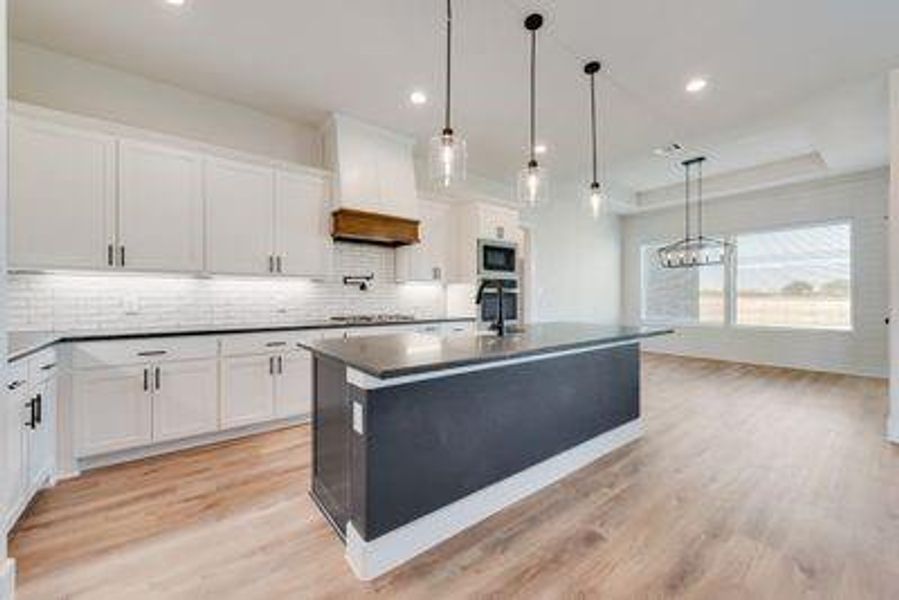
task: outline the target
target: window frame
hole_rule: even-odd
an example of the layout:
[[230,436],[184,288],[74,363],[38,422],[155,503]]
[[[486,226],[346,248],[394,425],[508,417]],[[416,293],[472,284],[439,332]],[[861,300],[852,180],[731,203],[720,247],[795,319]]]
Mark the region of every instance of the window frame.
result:
[[[651,319],[646,316],[646,288],[644,284],[645,254],[644,249],[648,247],[662,247],[666,242],[644,241],[639,244],[640,260],[640,323],[646,325],[671,325],[683,328],[704,329],[732,329],[740,331],[822,333],[842,335],[854,335],[856,331],[856,320],[857,292],[855,267],[856,263],[856,241],[854,217],[839,217],[830,219],[807,221],[741,230],[715,236],[734,244],[732,259],[724,268],[724,318],[721,323],[678,320]],[[737,242],[740,236],[782,232],[820,227],[836,226],[848,224],[849,230],[850,311],[848,327],[780,325],[741,324],[737,322],[738,291],[737,286],[739,246]]]

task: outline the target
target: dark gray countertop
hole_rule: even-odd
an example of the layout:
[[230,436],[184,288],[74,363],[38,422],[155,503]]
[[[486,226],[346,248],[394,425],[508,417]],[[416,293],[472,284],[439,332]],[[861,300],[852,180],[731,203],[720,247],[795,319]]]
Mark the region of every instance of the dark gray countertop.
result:
[[472,318],[437,318],[435,319],[417,319],[409,321],[353,323],[330,321],[309,321],[284,324],[236,325],[203,325],[179,327],[109,330],[104,329],[61,332],[10,332],[7,337],[8,343],[7,361],[11,362],[25,357],[58,343],[123,339],[133,339],[178,336],[213,335],[294,331],[318,329],[333,329],[419,325],[432,323],[473,322]]
[[590,346],[640,340],[674,332],[669,329],[655,329],[619,326],[608,326],[585,323],[544,323],[524,327],[521,333],[510,334],[502,338],[492,334],[473,334],[450,336],[436,336],[413,333],[400,333],[378,336],[363,336],[345,339],[335,339],[301,342],[303,346],[321,355],[338,360],[353,368],[378,378],[385,379],[475,364],[556,352]]

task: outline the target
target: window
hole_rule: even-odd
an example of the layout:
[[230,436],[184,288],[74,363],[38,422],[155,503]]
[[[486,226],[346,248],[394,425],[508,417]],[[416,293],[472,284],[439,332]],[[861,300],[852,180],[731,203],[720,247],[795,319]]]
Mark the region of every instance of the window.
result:
[[643,319],[647,321],[677,323],[723,323],[725,318],[725,279],[723,266],[712,266],[693,269],[675,269],[663,268],[659,263],[657,252],[661,245],[649,245],[642,248]]
[[760,233],[737,235],[736,286],[736,323],[742,325],[805,328],[851,329],[851,226],[847,222]]
[[688,269],[667,269],[660,266],[656,253],[661,244],[646,245],[641,248],[642,320],[647,323],[728,325],[806,329],[850,330],[852,326],[852,269],[851,262],[852,228],[849,222],[840,222],[734,235],[727,238],[736,244],[732,264]]

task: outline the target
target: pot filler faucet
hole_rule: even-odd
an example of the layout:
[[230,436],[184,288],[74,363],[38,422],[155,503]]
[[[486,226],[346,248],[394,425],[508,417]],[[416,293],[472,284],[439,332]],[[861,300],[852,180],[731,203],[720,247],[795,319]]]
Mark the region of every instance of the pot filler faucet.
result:
[[479,305],[484,301],[484,293],[486,289],[491,286],[495,287],[497,292],[497,319],[490,325],[489,329],[496,332],[497,336],[504,337],[506,330],[504,312],[503,292],[504,288],[502,279],[484,279],[481,283],[477,291],[476,304]]

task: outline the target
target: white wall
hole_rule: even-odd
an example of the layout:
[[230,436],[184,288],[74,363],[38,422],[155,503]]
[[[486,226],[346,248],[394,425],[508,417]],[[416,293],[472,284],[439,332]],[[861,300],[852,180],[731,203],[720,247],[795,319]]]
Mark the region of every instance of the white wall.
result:
[[531,249],[534,273],[534,305],[531,312],[534,321],[581,321],[611,324],[619,322],[621,314],[621,242],[618,217],[607,213],[598,220],[592,219],[585,191],[578,185],[558,185],[551,202],[523,215],[523,219],[531,228]]
[[10,70],[9,93],[12,99],[49,108],[112,121],[279,159],[318,167],[321,161],[317,128],[271,116],[257,110],[190,91],[28,44],[14,41],[10,44],[9,63]]
[[[701,326],[677,328],[677,334],[647,343],[645,348],[658,351],[735,361],[883,377],[887,374],[887,329],[884,322],[887,312],[887,239],[885,217],[887,209],[888,177],[885,169],[737,195],[709,202],[705,212],[706,233],[727,234],[800,224],[849,219],[853,222],[853,305],[854,331],[847,332]],[[673,240],[683,235],[683,211],[681,207],[625,217],[623,221],[624,253],[624,309],[626,322],[635,324],[640,322],[640,248],[642,244]]]
[[[889,209],[890,218],[889,237],[889,248],[890,266],[889,271],[890,307],[899,306],[899,69],[891,74],[891,100],[890,104],[891,118],[891,191]],[[887,428],[889,438],[899,444],[899,313],[891,309],[889,365],[891,410]]]

